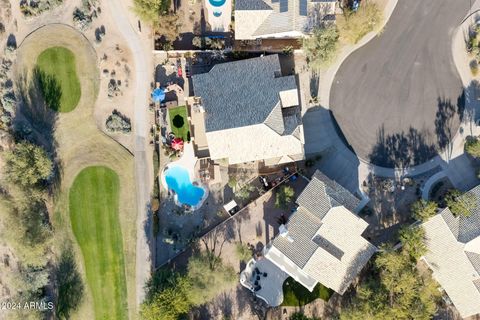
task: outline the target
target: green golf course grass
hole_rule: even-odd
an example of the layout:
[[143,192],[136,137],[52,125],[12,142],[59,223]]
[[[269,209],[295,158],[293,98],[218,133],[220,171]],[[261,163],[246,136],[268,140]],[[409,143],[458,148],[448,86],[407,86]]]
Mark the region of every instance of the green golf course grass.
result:
[[83,169],[77,176],[69,192],[69,211],[73,232],[82,251],[88,284],[93,297],[95,315],[95,319],[127,319],[127,295],[121,230],[118,216],[119,188],[119,177],[114,171],[106,167],[94,166]]
[[66,48],[62,47],[51,47],[42,52],[37,59],[37,66],[39,73],[39,80],[42,91],[47,104],[51,108],[56,111],[63,112],[68,112],[73,110],[77,105],[81,96],[81,88],[79,79],[76,71],[75,56],[73,52]]

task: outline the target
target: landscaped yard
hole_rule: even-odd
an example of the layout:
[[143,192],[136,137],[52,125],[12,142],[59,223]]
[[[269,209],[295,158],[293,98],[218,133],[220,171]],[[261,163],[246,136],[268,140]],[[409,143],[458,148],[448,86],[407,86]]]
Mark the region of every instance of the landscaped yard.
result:
[[47,105],[56,111],[65,112],[72,111],[77,105],[80,99],[81,93],[81,88],[79,79],[76,72],[75,57],[74,53],[68,49],[63,47],[51,47],[42,52],[37,59],[38,75],[42,89]]
[[97,166],[84,169],[77,176],[69,192],[69,209],[72,229],[83,254],[88,285],[93,297],[95,314],[96,319],[126,319],[128,314],[127,301],[127,294],[121,229],[119,221],[119,210],[118,206],[120,185],[118,175],[112,170],[106,167]]
[[168,110],[171,130],[176,135],[174,136],[182,138],[184,141],[188,141],[190,137],[188,119],[187,110],[185,106],[181,106],[169,109]]
[[282,305],[285,306],[303,306],[319,298],[327,302],[334,291],[331,290],[319,283],[314,288],[313,292],[311,292],[293,279],[294,278],[288,277],[285,281],[283,285],[283,289],[284,299]]

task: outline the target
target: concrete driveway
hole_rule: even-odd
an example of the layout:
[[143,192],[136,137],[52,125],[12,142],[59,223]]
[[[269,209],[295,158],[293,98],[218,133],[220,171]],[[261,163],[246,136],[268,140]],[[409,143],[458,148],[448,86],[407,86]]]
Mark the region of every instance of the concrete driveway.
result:
[[470,0],[401,0],[397,5],[382,34],[349,56],[339,69],[332,86],[329,105],[348,142],[360,158],[385,167],[394,167],[399,161],[404,165],[421,163],[436,155],[439,149],[444,148],[452,139],[459,126],[458,110],[463,108],[461,99],[463,88],[452,58],[452,37],[455,29],[469,10]]

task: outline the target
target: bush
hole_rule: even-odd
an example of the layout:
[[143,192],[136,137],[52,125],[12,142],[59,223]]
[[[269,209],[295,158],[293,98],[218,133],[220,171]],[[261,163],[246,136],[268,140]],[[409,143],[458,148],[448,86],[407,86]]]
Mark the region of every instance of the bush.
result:
[[277,191],[276,195],[275,206],[276,208],[287,209],[289,205],[293,202],[294,192],[293,188],[289,186],[281,186],[279,190]]
[[302,42],[302,47],[306,55],[309,66],[313,69],[317,70],[328,65],[336,57],[337,51],[339,34],[335,25],[330,26],[315,28],[311,36],[303,39]]
[[363,38],[367,34],[375,29],[380,23],[382,19],[382,14],[376,4],[372,3],[362,3],[356,13],[348,9],[344,10],[343,18],[337,19],[337,23],[341,38],[350,43],[355,44]]
[[201,48],[202,46],[202,38],[198,36],[195,36],[192,40],[192,44],[194,47]]
[[161,17],[168,14],[171,4],[171,0],[133,0],[133,10],[137,16],[144,21],[153,25],[159,22],[163,18]]
[[129,118],[119,112],[115,109],[114,111],[113,109],[112,115],[109,116],[106,121],[106,127],[109,132],[115,132],[130,133],[131,131],[131,123]]
[[478,62],[476,60],[472,60],[469,65],[470,67],[471,74],[474,76],[477,76],[478,74]]
[[476,137],[470,137],[469,139],[468,137],[465,143],[465,151],[470,155],[473,157],[478,158],[480,158],[480,142],[478,138]]
[[247,245],[240,242],[237,242],[236,245],[236,252],[237,256],[240,261],[248,262],[252,257],[253,256],[251,248]]

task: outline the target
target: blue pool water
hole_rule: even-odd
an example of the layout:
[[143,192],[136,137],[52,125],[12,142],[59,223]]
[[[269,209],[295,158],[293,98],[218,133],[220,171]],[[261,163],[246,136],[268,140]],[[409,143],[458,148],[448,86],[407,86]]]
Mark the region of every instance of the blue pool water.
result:
[[220,7],[224,5],[226,2],[226,0],[209,0],[209,2],[212,6],[216,7]]
[[205,193],[205,190],[199,186],[193,185],[190,179],[188,171],[184,168],[180,166],[176,166],[169,168],[164,172],[165,180],[167,184],[169,189],[174,191],[177,195],[177,199],[180,203],[185,204],[192,206],[196,206],[201,200]]

